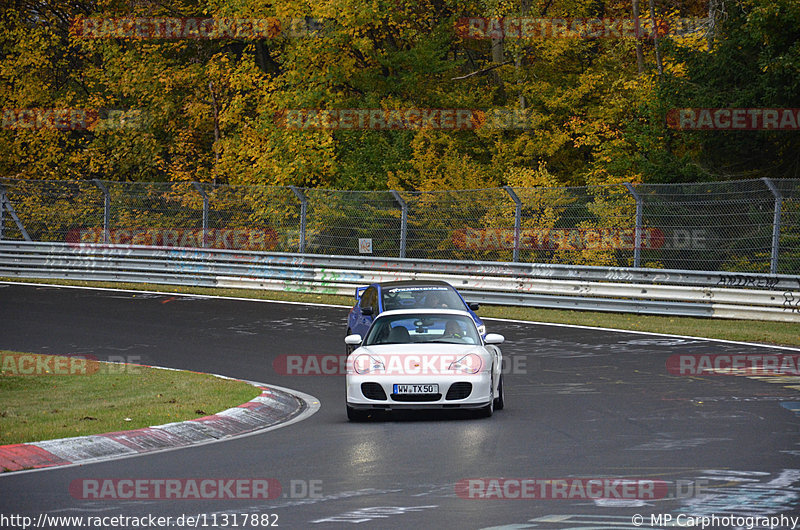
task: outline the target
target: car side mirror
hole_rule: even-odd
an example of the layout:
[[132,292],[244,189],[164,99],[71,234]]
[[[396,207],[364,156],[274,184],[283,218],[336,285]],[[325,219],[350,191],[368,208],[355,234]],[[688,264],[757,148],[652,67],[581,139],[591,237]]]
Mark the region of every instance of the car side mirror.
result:
[[356,346],[360,345],[362,343],[362,339],[361,335],[357,334],[353,334],[345,337],[345,342],[347,345]]
[[475,311],[479,310],[480,306],[480,304],[475,302],[467,302],[467,305],[470,310]]
[[501,344],[505,341],[504,336],[494,333],[490,333],[486,335],[484,340],[485,344],[495,344],[493,345]]
[[374,309],[370,306],[368,306],[361,309],[361,311],[362,315],[367,316],[372,316],[374,313]]

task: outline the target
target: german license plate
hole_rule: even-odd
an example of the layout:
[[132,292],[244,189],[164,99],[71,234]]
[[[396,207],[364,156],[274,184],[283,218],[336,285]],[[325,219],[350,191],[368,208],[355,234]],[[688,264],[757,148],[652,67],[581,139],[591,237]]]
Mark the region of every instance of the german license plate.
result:
[[393,384],[393,390],[395,394],[435,394],[439,392],[438,388],[438,384]]

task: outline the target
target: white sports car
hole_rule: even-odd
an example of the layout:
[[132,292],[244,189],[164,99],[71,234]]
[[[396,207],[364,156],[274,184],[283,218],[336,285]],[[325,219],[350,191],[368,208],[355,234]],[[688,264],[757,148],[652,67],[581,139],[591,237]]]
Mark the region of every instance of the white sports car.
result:
[[347,344],[357,348],[348,356],[346,378],[346,403],[348,418],[353,421],[365,419],[373,412],[380,410],[409,409],[477,409],[487,417],[504,406],[502,367],[502,355],[498,345],[504,341],[503,335],[489,334],[482,340],[472,316],[467,311],[436,309],[408,309],[383,312],[376,318],[363,338],[359,335],[349,335],[344,339]]

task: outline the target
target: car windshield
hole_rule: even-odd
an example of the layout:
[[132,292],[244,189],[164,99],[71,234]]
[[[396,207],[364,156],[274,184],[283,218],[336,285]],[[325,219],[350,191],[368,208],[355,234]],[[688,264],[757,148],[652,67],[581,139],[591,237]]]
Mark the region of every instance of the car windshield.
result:
[[429,314],[413,315],[406,314],[402,315],[382,316],[375,320],[364,341],[364,345],[427,343],[480,344],[480,339],[472,319],[468,315]]
[[426,308],[437,309],[456,309],[463,310],[465,306],[462,300],[454,290],[445,286],[408,286],[383,289],[382,294],[383,306],[385,310]]

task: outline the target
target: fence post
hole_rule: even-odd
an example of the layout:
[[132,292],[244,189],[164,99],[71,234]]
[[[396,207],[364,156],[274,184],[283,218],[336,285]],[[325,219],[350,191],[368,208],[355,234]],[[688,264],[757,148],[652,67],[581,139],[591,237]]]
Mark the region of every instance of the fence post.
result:
[[202,247],[205,248],[207,247],[208,237],[208,228],[209,206],[209,198],[207,194],[203,189],[200,183],[196,182],[192,182],[194,187],[202,197],[203,201],[202,224],[202,230],[203,236]]
[[304,193],[300,189],[292,185],[289,187],[301,203],[300,226],[300,232],[299,253],[305,253],[306,239],[306,226],[307,204],[307,199]]
[[400,240],[400,258],[406,258],[407,225],[408,210],[406,202],[402,198],[396,190],[390,190],[395,200],[401,206],[401,217]]
[[631,183],[625,183],[626,188],[636,201],[635,239],[634,242],[634,261],[633,266],[636,268],[640,267],[641,257],[642,221],[643,223],[643,202],[641,197],[635,190]]
[[103,230],[103,240],[104,244],[108,244],[110,240],[110,195],[108,190],[102,182],[98,179],[93,179],[93,183],[100,189],[104,196],[104,207]]
[[779,254],[779,242],[781,223],[782,201],[782,196],[779,189],[775,185],[772,180],[766,177],[762,177],[762,179],[770,190],[775,198],[773,219],[773,226],[771,250],[770,270],[771,274],[777,274]]
[[2,235],[4,220],[4,210],[7,210],[20,231],[23,237],[27,241],[32,241],[24,226],[18,216],[12,204],[8,199],[5,187],[0,183],[0,240],[2,239]]
[[513,258],[513,262],[519,262],[519,248],[520,246],[519,241],[521,229],[521,202],[520,200],[514,191],[510,186],[505,186],[503,187],[515,204],[515,216],[514,239]]

